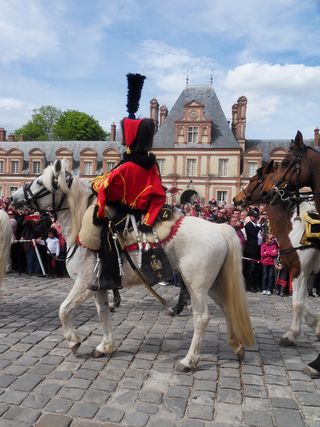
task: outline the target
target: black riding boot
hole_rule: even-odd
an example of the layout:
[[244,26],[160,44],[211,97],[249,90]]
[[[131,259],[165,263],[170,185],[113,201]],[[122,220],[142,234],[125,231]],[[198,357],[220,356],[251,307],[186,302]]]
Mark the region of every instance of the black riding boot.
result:
[[100,251],[99,253],[101,265],[101,271],[99,279],[93,284],[88,286],[88,289],[95,291],[100,290],[121,289],[121,278],[119,270],[118,259],[117,254],[108,249],[104,247]]

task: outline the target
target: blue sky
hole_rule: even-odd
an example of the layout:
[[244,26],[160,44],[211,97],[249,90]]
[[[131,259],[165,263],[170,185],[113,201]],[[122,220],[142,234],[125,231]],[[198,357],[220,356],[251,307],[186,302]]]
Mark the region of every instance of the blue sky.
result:
[[246,138],[293,138],[298,128],[306,138],[313,138],[313,129],[320,126],[320,0],[244,0],[237,2],[230,0],[162,0],[158,2],[141,0],[0,0],[0,126],[11,132],[31,119],[32,110],[43,105],[53,105],[63,110],[74,109],[85,112],[95,117],[104,129],[109,130],[113,121],[117,123],[126,113],[126,73],[138,72],[148,76],[144,86],[139,113],[143,116],[149,116],[149,102],[153,97],[170,110],[185,86],[187,72],[190,84],[209,84],[212,73],[214,88],[227,118],[231,117],[232,104],[243,94],[248,98]]

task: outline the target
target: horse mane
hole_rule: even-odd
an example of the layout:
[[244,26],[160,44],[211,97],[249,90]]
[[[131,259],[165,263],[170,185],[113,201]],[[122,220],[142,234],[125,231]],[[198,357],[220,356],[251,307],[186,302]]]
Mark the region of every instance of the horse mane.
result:
[[[56,178],[53,164],[49,166],[44,170],[43,177],[43,184],[48,190],[52,192],[56,191],[57,186],[67,197],[68,205],[70,209],[71,219],[71,228],[68,236],[65,236],[69,247],[75,243],[78,234],[80,230],[83,216],[87,208],[88,200],[90,193],[85,183],[79,177],[69,173],[66,169],[64,162],[62,162],[62,170]],[[69,188],[67,177],[72,175],[72,183]]]

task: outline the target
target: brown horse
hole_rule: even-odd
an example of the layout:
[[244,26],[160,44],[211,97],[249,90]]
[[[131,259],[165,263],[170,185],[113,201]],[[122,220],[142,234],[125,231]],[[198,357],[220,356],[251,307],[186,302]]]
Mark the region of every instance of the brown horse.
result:
[[[302,133],[298,130],[294,141],[292,140],[287,154],[279,165],[273,169],[273,174],[265,174],[262,192],[265,196],[284,199],[301,198],[308,196],[315,201],[317,211],[320,213],[320,182],[319,178],[320,158],[320,152],[313,148],[304,144]],[[299,190],[304,187],[311,187],[311,192],[302,196],[299,194]]]
[[[301,331],[301,325],[303,314],[307,323],[314,331],[319,339],[320,337],[320,316],[312,313],[304,307],[304,299],[306,294],[307,280],[311,274],[320,268],[320,251],[311,247],[306,250],[296,250],[295,248],[300,246],[300,240],[304,230],[305,224],[303,217],[304,211],[314,210],[314,204],[305,202],[301,204],[300,209],[301,218],[297,218],[297,213],[293,211],[290,205],[290,200],[285,203],[278,199],[278,203],[274,204],[269,203],[271,195],[265,191],[265,184],[273,180],[276,169],[271,162],[258,170],[256,175],[250,179],[248,184],[234,199],[235,204],[246,205],[264,201],[267,202],[266,209],[272,231],[277,237],[280,249],[282,263],[287,266],[293,279],[293,318],[292,323],[289,329],[280,340],[280,344],[285,345],[293,345]],[[320,375],[320,356],[305,370],[310,375],[315,376]]]

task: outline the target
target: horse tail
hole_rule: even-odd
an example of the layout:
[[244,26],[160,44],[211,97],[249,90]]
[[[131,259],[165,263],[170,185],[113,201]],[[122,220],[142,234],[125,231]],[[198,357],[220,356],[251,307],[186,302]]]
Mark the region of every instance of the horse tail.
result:
[[0,283],[5,274],[10,252],[12,232],[12,228],[9,217],[5,212],[0,210],[0,237],[1,235],[0,244]]
[[223,292],[225,296],[224,301],[224,306],[232,329],[231,331],[243,345],[252,346],[255,339],[247,304],[242,267],[242,250],[240,240],[233,229],[230,225],[222,224],[221,230],[223,235],[226,237],[228,245],[228,252],[220,273],[221,284],[224,288]]

